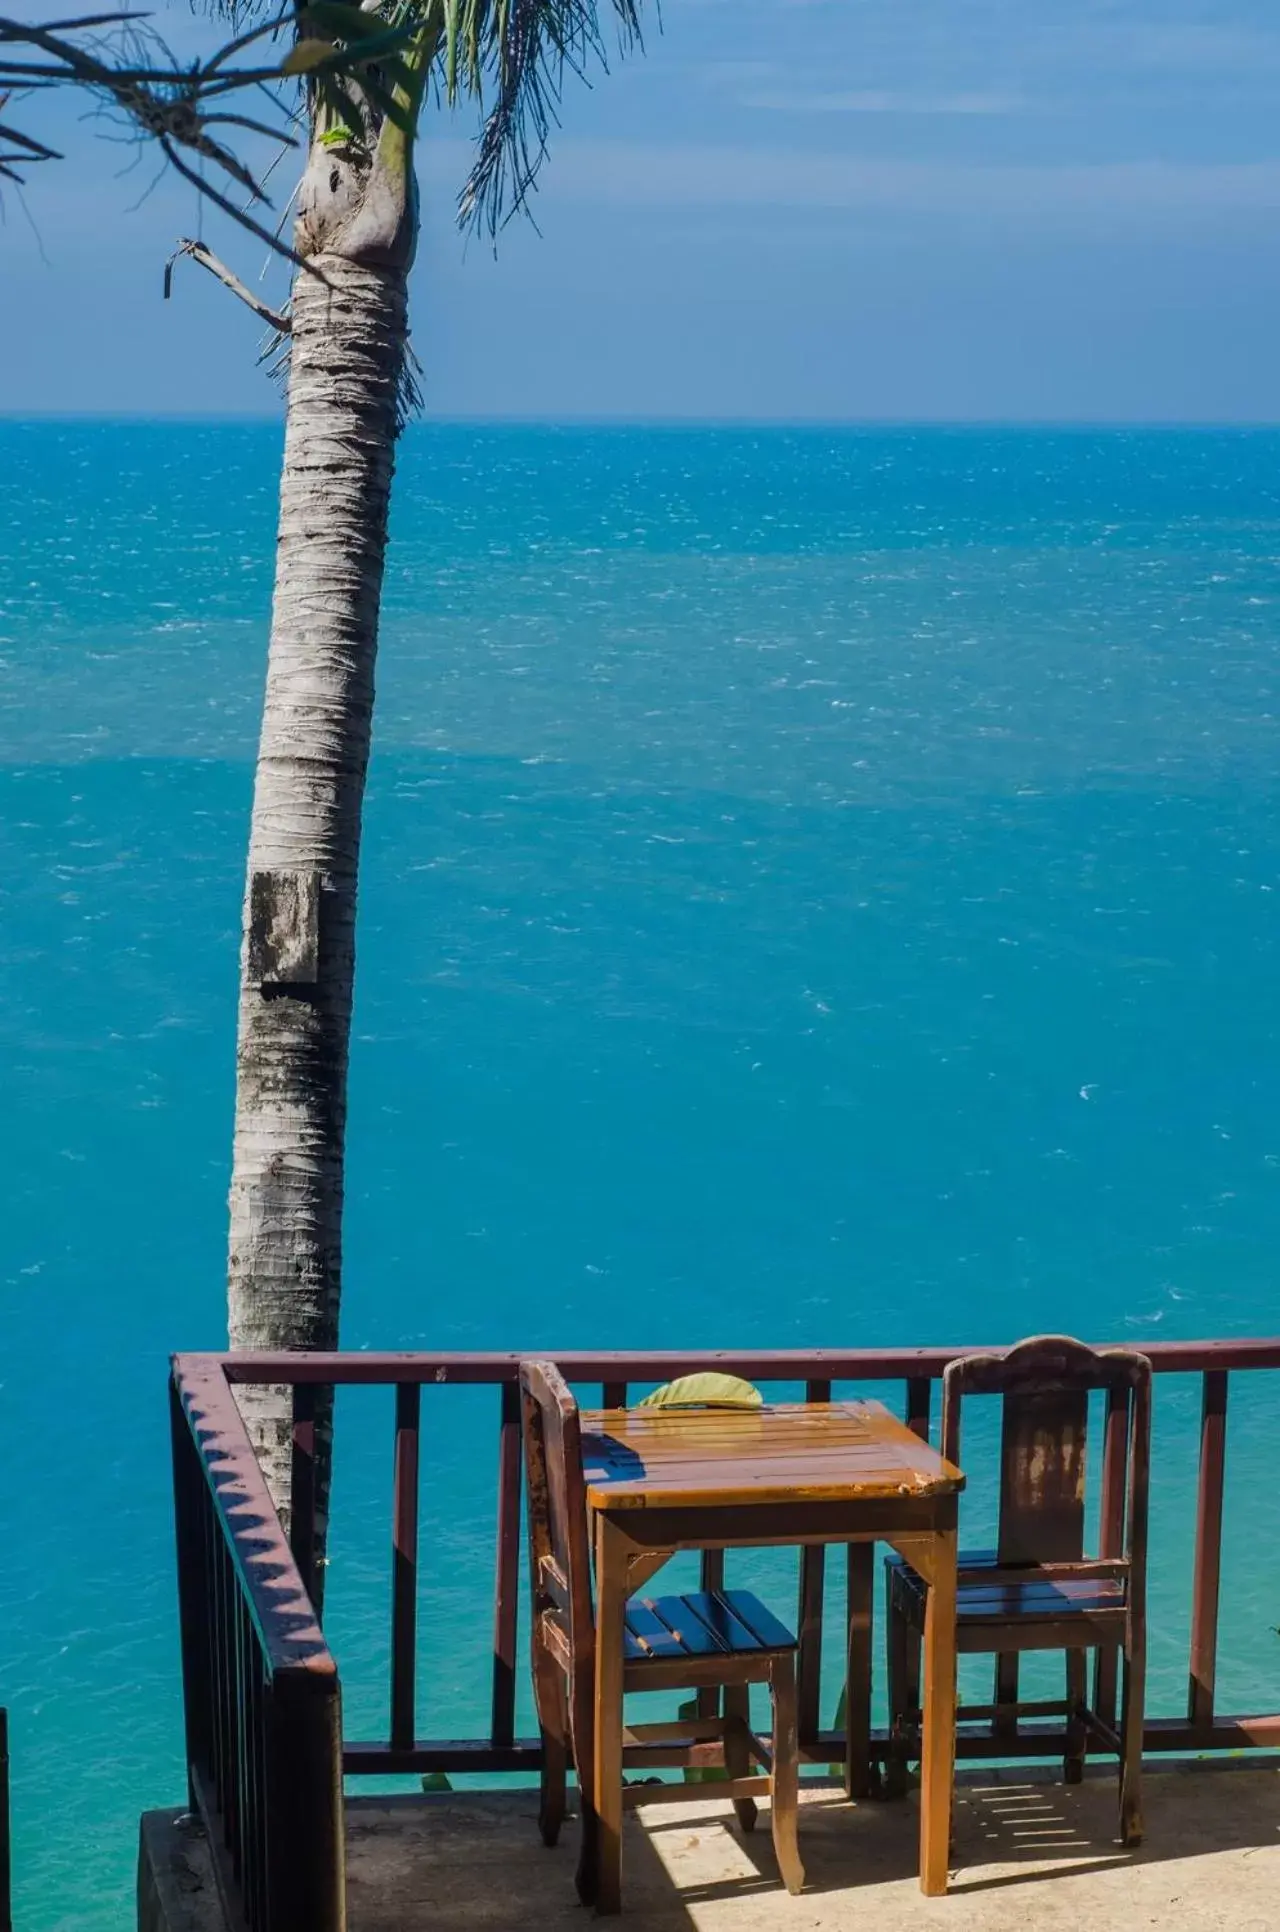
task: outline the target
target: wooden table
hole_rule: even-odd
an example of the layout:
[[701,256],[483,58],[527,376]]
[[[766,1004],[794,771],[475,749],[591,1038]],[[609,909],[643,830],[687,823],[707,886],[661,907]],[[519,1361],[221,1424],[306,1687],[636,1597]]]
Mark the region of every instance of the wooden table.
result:
[[855,1700],[869,1673],[872,1544],[883,1539],[906,1557],[929,1586],[925,1636],[919,1882],[925,1895],[942,1895],[947,1887],[956,1716],[956,1518],[963,1476],[876,1401],[776,1405],[753,1410],[620,1410],[583,1413],[583,1462],[596,1562],[597,1605],[595,1754],[599,1855],[598,1910],[620,1909],[624,1604],[679,1550],[847,1544],[864,1614],[850,1616],[850,1755],[855,1752]]

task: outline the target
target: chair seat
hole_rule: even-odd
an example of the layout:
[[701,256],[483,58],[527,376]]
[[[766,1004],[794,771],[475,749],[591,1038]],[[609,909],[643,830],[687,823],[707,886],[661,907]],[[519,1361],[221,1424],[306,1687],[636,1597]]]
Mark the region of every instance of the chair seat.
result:
[[629,1600],[625,1614],[625,1661],[632,1663],[653,1659],[706,1659],[721,1656],[748,1656],[796,1650],[796,1638],[751,1592],[702,1592]]
[[[995,1550],[961,1551],[958,1562],[957,1623],[963,1625],[1043,1620],[1057,1622],[1065,1618],[1123,1611],[1127,1600],[1126,1580],[1112,1576],[1067,1578],[1039,1575],[1035,1565],[1027,1565],[1025,1579],[995,1583],[984,1580],[982,1571],[1000,1568]],[[922,1612],[927,1593],[923,1580],[901,1556],[886,1560],[890,1578]]]

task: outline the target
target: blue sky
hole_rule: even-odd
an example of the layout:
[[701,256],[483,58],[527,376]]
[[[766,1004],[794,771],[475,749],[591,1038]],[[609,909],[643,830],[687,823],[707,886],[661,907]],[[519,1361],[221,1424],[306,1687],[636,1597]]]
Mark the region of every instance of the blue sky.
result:
[[[435,117],[423,156],[427,225],[415,282],[415,335],[431,413],[450,416],[993,420],[1280,420],[1280,9],[1259,0],[670,0],[646,51],[585,89],[573,83],[537,203],[538,228],[512,226],[497,253],[454,232],[450,202],[466,168],[467,121]],[[63,109],[56,128],[69,159],[34,173],[23,205],[6,193],[0,237],[0,410],[247,414],[279,406],[254,360],[258,325],[195,269],[186,271],[169,306],[160,301],[161,268],[175,237],[198,226],[192,193],[155,173]],[[248,281],[260,274],[263,250],[204,216],[204,231]],[[205,33],[176,5],[156,17],[183,47]]]

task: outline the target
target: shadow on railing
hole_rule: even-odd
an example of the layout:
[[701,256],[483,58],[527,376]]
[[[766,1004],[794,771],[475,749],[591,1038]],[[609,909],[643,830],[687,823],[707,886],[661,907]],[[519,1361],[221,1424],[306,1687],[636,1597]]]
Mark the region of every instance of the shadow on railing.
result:
[[[174,1468],[187,1750],[192,1804],[206,1823],[228,1912],[238,1932],[338,1932],[345,1925],[341,1777],[428,1772],[538,1771],[540,1744],[515,1736],[521,1504],[517,1354],[362,1354],[176,1356],[173,1365]],[[418,1479],[422,1389],[442,1384],[493,1385],[498,1389],[496,1546],[491,1704],[487,1736],[463,1739],[417,1739],[414,1725],[418,1587]],[[348,1741],[341,1734],[339,1679],[307,1593],[314,1548],[313,1422],[318,1389],[348,1385],[396,1387],[393,1496],[391,1505],[392,1633],[388,1733],[384,1740]],[[1147,1720],[1143,1741],[1148,1752],[1200,1753],[1280,1746],[1280,1715],[1218,1716],[1214,1706],[1229,1375],[1280,1368],[1280,1340],[1155,1344],[1145,1349],[1156,1372],[1202,1377],[1202,1415],[1186,1718]],[[961,1348],[868,1351],[565,1353],[551,1355],[571,1383],[599,1385],[604,1407],[625,1406],[629,1387],[714,1368],[767,1384],[803,1382],[809,1401],[829,1400],[834,1382],[902,1383],[906,1421],[927,1437],[934,1383]],[[294,1392],[293,1528],[287,1543],[249,1444],[232,1391],[235,1383],[291,1384]],[[843,1734],[820,1730],[824,1550],[814,1546],[801,1554],[799,1708],[803,1760],[821,1765],[841,1757]],[[1019,1738],[961,1731],[960,1757],[1061,1757],[1066,1731],[1029,1725]],[[1117,1554],[1124,1510],[1110,1415],[1104,1435],[1100,1556]]]

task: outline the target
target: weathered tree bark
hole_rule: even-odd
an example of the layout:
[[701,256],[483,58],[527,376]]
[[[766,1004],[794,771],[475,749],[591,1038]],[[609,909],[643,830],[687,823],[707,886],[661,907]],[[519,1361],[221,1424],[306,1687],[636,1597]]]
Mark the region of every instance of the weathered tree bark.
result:
[[[406,283],[419,227],[412,147],[432,76],[447,102],[493,93],[463,207],[496,215],[525,200],[553,118],[560,76],[600,50],[596,0],[480,0],[466,9],[424,5],[392,32],[376,0],[364,0],[337,22],[337,42],[321,38],[334,24],[335,7],[302,9],[299,40],[284,65],[290,74],[312,74],[310,144],[293,243],[302,263],[292,301],[290,381],[271,640],[245,899],[229,1264],[230,1339],[234,1350],[329,1350],[338,1344],[348,1046],[354,977],[357,868],[392,465],[407,383]],[[287,1389],[242,1386],[239,1399],[273,1497],[289,1525],[292,1407]],[[322,1396],[315,1419],[316,1555],[324,1560],[333,1407]],[[336,44],[366,48],[360,71],[340,77],[329,58]],[[638,0],[611,0],[625,45],[638,36]]]
[[[389,179],[376,153],[360,148],[336,152],[317,138],[303,189],[296,245],[307,264],[294,284],[288,402],[272,624],[245,896],[229,1255],[229,1328],[233,1350],[332,1349],[338,1342],[348,1047],[354,976],[357,873],[389,501],[407,347],[406,275],[415,235],[410,173]],[[292,1409],[286,1389],[243,1386],[239,1401],[274,1498],[288,1523]],[[327,1513],[331,1403],[316,1418],[320,1549]]]

